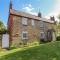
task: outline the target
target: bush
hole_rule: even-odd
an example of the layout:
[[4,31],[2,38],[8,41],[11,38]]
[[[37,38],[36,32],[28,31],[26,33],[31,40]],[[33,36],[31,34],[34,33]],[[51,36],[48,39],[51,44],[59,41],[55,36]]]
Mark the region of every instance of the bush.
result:
[[7,29],[2,21],[0,21],[0,34],[3,34],[8,33]]
[[60,36],[57,36],[56,40],[59,41],[60,41]]
[[8,30],[6,29],[2,29],[1,31],[0,29],[0,34],[4,34],[8,33]]

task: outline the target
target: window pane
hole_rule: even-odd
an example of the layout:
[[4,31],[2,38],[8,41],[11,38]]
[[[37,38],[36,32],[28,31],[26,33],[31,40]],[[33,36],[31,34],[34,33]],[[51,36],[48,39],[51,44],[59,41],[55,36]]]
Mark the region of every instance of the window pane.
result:
[[22,34],[22,39],[28,39],[28,32],[23,31]]
[[27,18],[22,18],[22,23],[23,25],[27,25]]
[[23,33],[23,38],[26,38],[27,36],[27,34],[25,33]]
[[34,20],[32,20],[32,26],[36,25],[35,24]]
[[41,32],[40,34],[40,38],[43,39],[45,38],[45,36],[44,32]]
[[44,27],[44,22],[42,21],[40,21],[40,27]]

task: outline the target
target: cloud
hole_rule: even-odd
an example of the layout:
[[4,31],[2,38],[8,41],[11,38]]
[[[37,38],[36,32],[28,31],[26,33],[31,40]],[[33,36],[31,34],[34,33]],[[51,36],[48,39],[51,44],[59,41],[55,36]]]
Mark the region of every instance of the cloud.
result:
[[36,14],[38,13],[34,12],[35,8],[33,8],[31,4],[28,4],[22,8],[24,11],[33,15],[38,15]]
[[58,22],[59,21],[57,17],[60,13],[60,0],[55,0],[55,4],[51,11],[49,12],[47,16],[44,17],[49,18],[51,16],[55,16],[55,18]]
[[[60,12],[60,0],[55,0],[55,5],[52,7],[51,11],[45,16],[45,18],[48,18],[49,20],[50,16],[55,16],[55,18],[57,21],[59,21],[57,17],[59,15]],[[24,7],[22,9],[26,12],[32,14],[32,15],[37,15],[37,13],[33,11],[35,11],[35,8],[31,4],[26,4],[26,5],[24,5]],[[43,17],[44,17],[44,16]]]

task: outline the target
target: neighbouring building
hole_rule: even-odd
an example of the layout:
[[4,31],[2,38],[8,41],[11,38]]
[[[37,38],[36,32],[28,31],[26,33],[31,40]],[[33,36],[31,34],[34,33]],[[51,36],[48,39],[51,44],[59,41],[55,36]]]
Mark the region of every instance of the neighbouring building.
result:
[[55,40],[56,35],[55,34],[55,21],[54,17],[50,17],[50,19],[43,18],[40,12],[39,11],[38,16],[32,15],[24,12],[20,12],[13,9],[12,7],[12,3],[10,2],[9,14],[8,23],[8,27],[9,35],[10,43],[13,45],[19,45],[23,43],[32,42],[36,40],[39,40],[37,41],[41,40],[46,41],[50,41]]

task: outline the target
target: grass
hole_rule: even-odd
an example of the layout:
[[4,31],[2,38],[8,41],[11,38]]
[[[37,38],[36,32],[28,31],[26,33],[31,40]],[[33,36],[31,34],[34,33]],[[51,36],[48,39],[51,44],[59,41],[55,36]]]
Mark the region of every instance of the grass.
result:
[[60,60],[60,42],[52,42],[50,43],[38,45],[36,47],[36,45],[31,47],[27,47],[14,49],[9,51],[3,52],[0,53],[0,60]]

